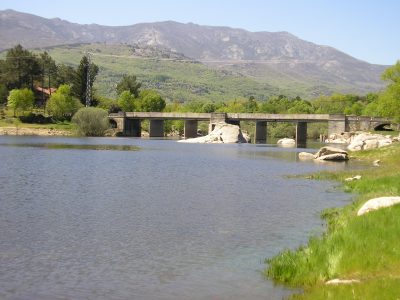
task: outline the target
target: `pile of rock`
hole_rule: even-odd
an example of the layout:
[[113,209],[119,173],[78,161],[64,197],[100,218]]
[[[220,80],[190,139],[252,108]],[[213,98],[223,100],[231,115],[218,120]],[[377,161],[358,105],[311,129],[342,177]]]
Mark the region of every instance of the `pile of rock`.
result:
[[300,152],[299,155],[299,159],[302,160],[308,160],[327,161],[344,161],[348,160],[348,155],[347,151],[344,150],[339,148],[329,147],[322,147],[318,152],[314,154],[306,152]]
[[340,134],[331,134],[327,140],[325,140],[326,143],[349,144],[347,149],[351,151],[356,151],[372,149],[378,148],[390,145],[394,142],[399,141],[400,137],[393,137],[389,135],[375,134],[364,132],[345,132]]
[[393,138],[389,135],[385,136],[380,134],[362,133],[352,137],[350,143],[347,148],[351,151],[356,151],[374,149],[390,145],[391,144],[395,141],[398,141],[398,137]]
[[329,135],[328,139],[325,140],[325,143],[345,144],[349,144],[351,140],[351,137],[356,133],[352,132],[345,132],[338,134],[336,133]]
[[243,134],[239,126],[230,124],[223,122],[221,122],[216,124],[212,132],[205,136],[194,138],[184,140],[180,140],[177,142],[192,143],[248,143],[250,138],[246,135]]

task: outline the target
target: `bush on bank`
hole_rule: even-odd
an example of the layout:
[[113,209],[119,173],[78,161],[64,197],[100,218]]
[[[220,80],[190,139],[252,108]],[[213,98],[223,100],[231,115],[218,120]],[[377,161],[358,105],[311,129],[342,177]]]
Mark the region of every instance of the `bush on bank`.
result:
[[86,107],[78,110],[72,118],[72,122],[76,124],[79,134],[85,136],[104,136],[106,130],[110,128],[110,124],[108,119],[108,115],[107,111],[99,108],[93,107]]

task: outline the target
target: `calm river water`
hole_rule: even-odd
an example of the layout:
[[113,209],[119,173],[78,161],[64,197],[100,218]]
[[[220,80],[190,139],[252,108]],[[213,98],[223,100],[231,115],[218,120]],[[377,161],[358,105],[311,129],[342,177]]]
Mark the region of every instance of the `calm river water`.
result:
[[[344,205],[352,197],[335,189],[334,183],[299,179],[287,179],[284,175],[297,174],[329,168],[345,168],[346,164],[325,165],[295,161],[298,150],[256,145],[203,145],[183,144],[168,140],[148,140],[124,138],[84,138],[0,137],[0,299],[37,300],[88,299],[279,299],[291,292],[264,279],[261,272],[265,266],[263,261],[286,247],[293,248],[307,241],[310,234],[322,232],[322,224],[318,214],[324,208]],[[135,145],[140,147],[140,151],[65,149],[61,146],[48,148],[46,144],[80,144]]]

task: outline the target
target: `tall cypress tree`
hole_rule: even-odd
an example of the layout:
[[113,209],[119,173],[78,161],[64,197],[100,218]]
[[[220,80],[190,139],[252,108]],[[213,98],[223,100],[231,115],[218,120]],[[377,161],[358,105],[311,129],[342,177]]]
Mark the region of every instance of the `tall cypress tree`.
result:
[[[84,106],[86,104],[86,100],[87,80],[87,76],[89,71],[90,81],[90,90],[93,91],[93,84],[97,75],[99,70],[98,66],[93,63],[89,63],[87,56],[83,56],[80,62],[80,64],[76,72],[75,78],[73,83],[72,94],[79,99]],[[91,99],[92,97],[94,95],[91,95]]]

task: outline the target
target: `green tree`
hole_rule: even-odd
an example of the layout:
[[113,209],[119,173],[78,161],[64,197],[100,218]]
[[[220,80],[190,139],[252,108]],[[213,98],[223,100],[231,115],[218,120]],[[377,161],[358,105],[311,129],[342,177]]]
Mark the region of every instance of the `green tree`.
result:
[[373,102],[377,100],[379,96],[379,94],[375,93],[368,93],[365,97],[365,101],[367,104]]
[[75,99],[71,94],[71,87],[68,85],[61,85],[55,93],[51,95],[50,99],[48,101],[46,106],[48,113],[52,115],[55,119],[59,120],[70,119],[77,110],[83,106],[76,97]]
[[53,58],[52,58],[46,51],[39,55],[39,61],[38,61],[42,69],[42,87],[46,86],[50,88],[52,85],[52,83],[54,87],[56,81],[54,77],[56,77],[57,73],[57,66]]
[[244,105],[246,102],[246,100],[240,99],[236,99],[229,101],[225,102],[223,106],[219,107],[217,110],[218,112],[235,113],[240,113],[245,111],[245,107]]
[[257,111],[258,109],[258,104],[254,97],[253,96],[249,96],[251,97],[247,100],[249,101],[244,102],[243,107],[244,105],[244,112],[249,113],[253,113]]
[[[83,56],[77,69],[72,87],[72,92],[73,96],[77,97],[84,106],[86,103],[86,92],[89,87],[91,92],[90,98],[93,99],[93,86],[94,82],[99,70],[98,66],[93,63],[89,63],[87,56]],[[91,86],[87,87],[87,78],[89,72],[90,85]]]
[[140,110],[146,112],[161,112],[165,108],[166,104],[165,100],[155,91],[151,90],[144,90],[140,92],[140,97],[139,95],[140,101]]
[[76,70],[71,66],[61,64],[57,66],[56,82],[56,86],[63,84],[66,84],[71,85],[74,83],[76,75]]
[[32,91],[26,88],[22,89],[14,89],[10,91],[8,98],[8,102],[7,106],[11,109],[13,109],[14,117],[16,116],[16,112],[18,111],[22,111],[22,112],[32,108],[33,107],[34,99],[34,95]]
[[352,105],[361,100],[359,96],[350,94],[334,94],[330,96],[322,96],[312,101],[312,105],[314,106],[316,113],[335,114],[344,114],[346,109],[351,111]]
[[123,111],[127,112],[131,111],[131,112],[136,110],[136,100],[133,94],[132,94],[127,90],[121,93],[117,101],[118,105],[122,110]]
[[278,113],[285,113],[292,107],[293,103],[293,101],[287,97],[283,95],[278,95],[280,96],[275,96],[271,97],[266,101],[265,101],[260,105],[259,110],[260,112],[277,114]]
[[72,118],[72,122],[77,125],[78,131],[81,135],[88,136],[103,136],[108,128],[110,128],[110,124],[108,119],[108,115],[107,111],[99,108],[93,107],[85,107],[78,110]]
[[5,60],[2,67],[2,74],[1,76],[8,89],[22,88],[26,87],[33,88],[34,80],[40,78],[42,73],[42,69],[40,66],[39,61],[36,55],[29,51],[25,49],[20,45],[18,45],[13,48],[7,51]]
[[384,92],[380,94],[377,103],[377,109],[379,116],[394,117],[398,120],[400,120],[400,61],[397,61],[395,65],[386,69],[382,75],[382,79],[389,82],[389,84]]
[[215,104],[210,102],[209,102],[202,104],[202,111],[206,113],[210,113],[215,112],[217,108]]
[[395,65],[386,69],[383,73],[382,75],[382,79],[389,82],[390,85],[396,84],[394,85],[400,85],[400,60],[398,60]]
[[303,100],[299,99],[301,100],[295,100],[292,105],[288,110],[287,112],[290,113],[309,114],[314,113],[314,109],[310,102]]
[[135,99],[139,96],[141,84],[142,83],[138,82],[136,76],[132,75],[123,75],[123,77],[119,83],[117,84],[116,89],[118,95],[122,94],[122,92],[127,91],[134,95]]
[[6,85],[4,83],[0,83],[0,106],[1,106],[7,103],[8,90],[7,89]]

